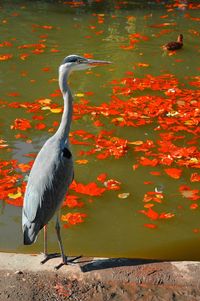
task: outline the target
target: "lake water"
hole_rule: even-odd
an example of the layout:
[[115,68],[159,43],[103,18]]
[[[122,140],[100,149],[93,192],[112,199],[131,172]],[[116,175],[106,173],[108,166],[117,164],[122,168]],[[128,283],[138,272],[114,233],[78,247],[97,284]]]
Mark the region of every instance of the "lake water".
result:
[[[70,195],[78,196],[78,202],[82,202],[80,207],[70,208],[66,206],[62,209],[62,215],[79,212],[86,215],[83,222],[69,227],[69,223],[62,221],[62,234],[66,253],[72,255],[174,259],[200,260],[200,233],[199,180],[200,176],[199,129],[199,58],[200,54],[199,5],[197,1],[189,5],[186,0],[181,3],[154,1],[149,2],[143,1],[75,1],[58,3],[41,1],[1,1],[0,80],[1,88],[0,103],[1,111],[0,126],[1,191],[0,216],[0,250],[5,251],[35,253],[43,250],[43,236],[40,232],[37,242],[29,247],[23,246],[21,228],[21,205],[24,188],[29,171],[26,164],[30,162],[46,140],[55,132],[57,124],[60,120],[63,101],[58,89],[58,66],[66,55],[74,54],[112,61],[111,65],[71,74],[69,82],[74,95],[75,111],[71,129],[72,149],[74,155],[76,183],[88,184],[94,182],[98,187],[106,189],[102,194],[93,188],[88,194],[86,186],[83,194],[71,188]],[[179,33],[184,35],[184,48],[174,53],[167,53],[160,48],[165,43],[176,40]],[[53,221],[50,223],[49,246],[51,251],[58,251]]]

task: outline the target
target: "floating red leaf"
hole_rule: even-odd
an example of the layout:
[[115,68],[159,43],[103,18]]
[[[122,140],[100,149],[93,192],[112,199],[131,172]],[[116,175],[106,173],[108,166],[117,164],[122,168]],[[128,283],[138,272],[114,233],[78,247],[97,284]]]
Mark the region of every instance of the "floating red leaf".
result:
[[169,169],[164,169],[167,174],[171,177],[175,179],[179,179],[180,178],[182,173],[182,169],[174,168],[167,168]]

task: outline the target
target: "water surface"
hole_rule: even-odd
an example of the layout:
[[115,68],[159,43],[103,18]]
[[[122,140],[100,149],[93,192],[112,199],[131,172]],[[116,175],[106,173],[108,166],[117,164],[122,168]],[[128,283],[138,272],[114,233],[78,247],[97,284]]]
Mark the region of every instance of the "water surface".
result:
[[[76,72],[70,78],[70,85],[77,103],[87,99],[92,106],[99,106],[103,103],[109,103],[113,94],[113,81],[128,77],[144,78],[148,73],[155,77],[164,74],[173,74],[181,87],[194,90],[198,88],[189,84],[199,74],[199,9],[189,9],[187,5],[180,7],[166,6],[162,3],[130,1],[129,5],[113,1],[87,2],[74,5],[50,2],[2,1],[0,9],[1,13],[1,43],[7,41],[13,45],[1,47],[1,54],[11,54],[12,58],[1,62],[0,76],[1,92],[1,139],[5,140],[8,147],[0,149],[0,160],[18,160],[18,163],[28,163],[30,159],[27,154],[37,153],[43,144],[52,134],[53,122],[60,122],[61,115],[44,108],[38,112],[27,112],[26,107],[17,108],[9,107],[10,103],[32,103],[41,99],[49,99],[59,107],[63,105],[61,96],[52,96],[58,88],[58,66],[64,57],[74,53],[112,61],[112,66],[98,68],[88,72]],[[114,179],[121,183],[120,190],[105,191],[102,196],[94,197],[79,194],[80,199],[85,205],[81,208],[70,209],[66,207],[62,210],[62,214],[69,212],[79,212],[86,213],[87,217],[83,223],[62,230],[65,249],[68,254],[75,255],[138,257],[163,259],[190,259],[199,260],[200,235],[199,208],[192,210],[189,206],[194,202],[180,194],[179,186],[187,185],[192,189],[199,189],[199,182],[190,182],[190,173],[199,172],[197,168],[183,168],[183,175],[178,179],[173,179],[163,172],[163,166],[141,166],[133,172],[133,165],[137,163],[138,153],[134,152],[133,144],[129,144],[129,149],[119,160],[112,156],[104,160],[98,160],[95,155],[81,156],[79,151],[88,150],[86,146],[71,144],[75,162],[75,181],[87,184],[94,181],[101,187],[105,186],[96,180],[99,174],[107,172],[107,179]],[[42,233],[40,234],[36,244],[26,247],[22,245],[21,226],[21,207],[6,204],[6,197],[0,202],[0,251],[27,252],[41,252],[43,241]],[[113,131],[113,136],[126,139],[130,142],[151,140],[155,141],[160,137],[153,124],[137,127],[120,127],[113,124],[110,118],[101,118],[103,127],[95,126],[90,114],[73,121],[71,131],[84,130],[96,136],[102,130]],[[174,218],[153,220],[138,211],[144,209],[144,194],[155,189],[162,190],[165,202],[155,205],[159,212],[174,213]],[[167,42],[176,39],[179,32],[184,34],[184,49],[174,55],[169,55],[161,50],[161,46]],[[32,121],[33,127],[24,131],[10,129],[16,118],[24,118]],[[57,244],[52,221],[50,225],[49,245],[52,251],[57,251]],[[145,95],[164,95],[159,91],[150,90],[134,91],[134,97]],[[124,49],[130,45],[130,36],[137,33],[148,39],[139,39],[132,49]],[[38,130],[35,125],[40,122],[31,118],[35,115],[41,115],[45,118],[41,122],[47,126],[42,130]],[[192,134],[181,132],[186,137],[175,144],[188,147],[187,142],[191,140]],[[152,170],[160,171],[161,175],[157,177],[150,174]],[[77,160],[88,160],[88,164],[78,164]],[[154,224],[156,228],[147,228],[144,224]],[[129,193],[125,199],[118,196],[123,193]],[[23,46],[37,43],[41,46]],[[18,133],[27,136],[15,138]],[[122,95],[123,99],[128,100],[130,96]],[[15,166],[12,174],[19,173]],[[24,172],[23,177],[27,178],[28,172]]]

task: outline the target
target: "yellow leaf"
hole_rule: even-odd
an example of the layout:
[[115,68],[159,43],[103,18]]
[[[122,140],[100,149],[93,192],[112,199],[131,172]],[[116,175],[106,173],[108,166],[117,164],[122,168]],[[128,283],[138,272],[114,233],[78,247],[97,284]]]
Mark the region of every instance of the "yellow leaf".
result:
[[78,97],[83,97],[84,95],[84,93],[78,93],[74,95]]
[[9,192],[8,197],[12,199],[16,199],[22,196],[21,190],[19,187],[17,190],[17,193],[10,193]]
[[130,142],[132,141],[128,142],[128,144],[137,145],[138,146],[143,144],[144,142],[139,140],[138,141],[134,141]]
[[126,199],[125,198],[129,197],[130,193],[120,193],[122,194],[118,194],[118,197],[122,199]]
[[88,160],[84,159],[86,160],[82,159],[84,160],[76,160],[76,163],[81,164],[87,164],[88,162]]
[[45,106],[40,109],[42,110],[50,110],[52,109],[48,106]]
[[55,109],[51,109],[49,110],[53,113],[61,113],[62,112],[62,108],[53,108]]
[[39,99],[38,102],[42,105],[50,104],[51,103],[51,99],[46,99],[48,98],[44,99]]
[[150,65],[146,63],[138,63],[137,65],[140,67],[149,67]]

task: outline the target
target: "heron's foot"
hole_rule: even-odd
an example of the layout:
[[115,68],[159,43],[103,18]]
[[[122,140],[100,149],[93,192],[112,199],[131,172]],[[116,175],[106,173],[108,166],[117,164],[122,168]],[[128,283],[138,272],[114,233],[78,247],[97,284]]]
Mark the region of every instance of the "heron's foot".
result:
[[64,256],[64,258],[62,258],[62,262],[58,265],[53,268],[56,270],[60,269],[63,265],[70,265],[78,263],[75,261],[79,259],[83,256],[71,257]]
[[53,253],[51,254],[44,254],[44,259],[39,263],[44,264],[47,262],[47,261],[51,259],[60,257],[60,254],[58,253]]

